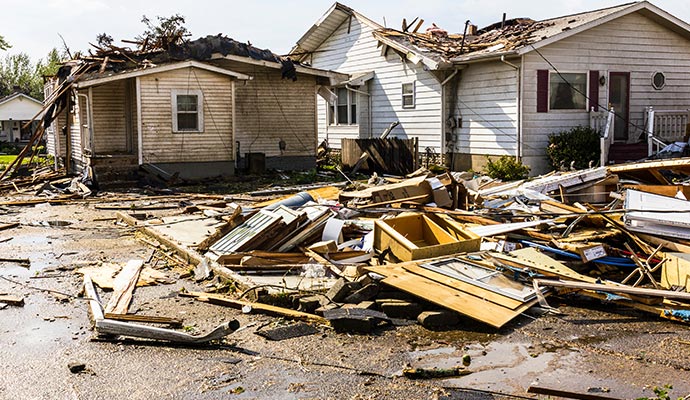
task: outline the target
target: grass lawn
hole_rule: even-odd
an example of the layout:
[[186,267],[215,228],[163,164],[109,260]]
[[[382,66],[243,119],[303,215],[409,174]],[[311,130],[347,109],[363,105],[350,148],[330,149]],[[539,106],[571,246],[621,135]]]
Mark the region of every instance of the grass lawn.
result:
[[17,156],[15,155],[0,155],[0,164],[9,164],[16,159]]

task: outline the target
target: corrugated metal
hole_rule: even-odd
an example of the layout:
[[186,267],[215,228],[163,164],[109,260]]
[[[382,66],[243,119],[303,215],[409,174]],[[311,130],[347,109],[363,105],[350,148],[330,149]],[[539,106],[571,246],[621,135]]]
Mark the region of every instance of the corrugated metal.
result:
[[246,244],[255,237],[268,229],[283,218],[279,215],[266,210],[262,210],[237,227],[211,246],[210,250],[218,254],[228,254],[242,248],[242,246]]
[[[144,162],[185,162],[230,161],[234,160],[232,129],[232,85],[229,77],[200,69],[187,68],[179,70],[166,72],[141,77],[142,116],[143,132],[143,152]],[[203,94],[203,112],[204,132],[172,133],[172,111],[171,96],[172,90],[200,90]]]

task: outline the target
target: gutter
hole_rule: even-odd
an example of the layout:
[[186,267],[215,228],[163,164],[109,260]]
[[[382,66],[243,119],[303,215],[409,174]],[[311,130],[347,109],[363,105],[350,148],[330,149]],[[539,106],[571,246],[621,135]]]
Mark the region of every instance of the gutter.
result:
[[521,107],[521,100],[522,84],[521,73],[522,69],[517,65],[510,62],[505,59],[505,53],[500,58],[501,62],[515,69],[516,73],[516,106],[517,110],[516,143],[516,161],[520,162],[522,155],[522,151],[521,146],[522,142],[521,133],[522,116]]

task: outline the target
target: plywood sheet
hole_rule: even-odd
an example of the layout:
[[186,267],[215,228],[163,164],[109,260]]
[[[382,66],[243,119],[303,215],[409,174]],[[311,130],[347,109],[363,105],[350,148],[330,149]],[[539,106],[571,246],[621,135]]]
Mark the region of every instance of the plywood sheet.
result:
[[421,276],[409,272],[399,267],[372,267],[366,269],[387,277],[381,282],[443,307],[457,312],[497,328],[501,327],[533,305],[537,300],[525,304],[514,310],[507,308],[465,292],[443,285]]

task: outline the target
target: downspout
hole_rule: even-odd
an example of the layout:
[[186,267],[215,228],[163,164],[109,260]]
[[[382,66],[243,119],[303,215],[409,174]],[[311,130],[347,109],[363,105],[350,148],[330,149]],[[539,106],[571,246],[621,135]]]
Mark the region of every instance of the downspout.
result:
[[368,122],[369,138],[373,137],[372,126],[372,113],[371,104],[372,106],[371,94],[367,92],[362,91],[355,89],[348,84],[346,84],[345,87],[346,89],[355,93],[366,95],[368,100]]
[[522,85],[521,74],[522,70],[519,66],[514,64],[510,62],[505,59],[505,55],[502,55],[500,59],[501,62],[515,69],[516,73],[516,105],[517,111],[516,142],[516,161],[519,162],[522,157],[522,149],[521,126],[522,122],[521,103],[521,97]]
[[135,79],[136,93],[137,120],[137,128],[138,160],[138,164],[141,165],[143,164],[143,134],[142,113],[141,104],[142,106],[141,93],[141,85],[140,78],[138,75]]
[[[447,117],[446,96],[446,90],[445,85],[449,82],[458,74],[459,70],[456,68],[447,78],[440,82],[441,90],[441,113],[442,151],[447,154],[446,134],[445,130]],[[454,166],[454,157],[455,156],[451,155],[451,160],[449,160],[451,171]],[[455,143],[452,150],[450,154],[455,154]],[[457,96],[457,92],[453,95]]]

